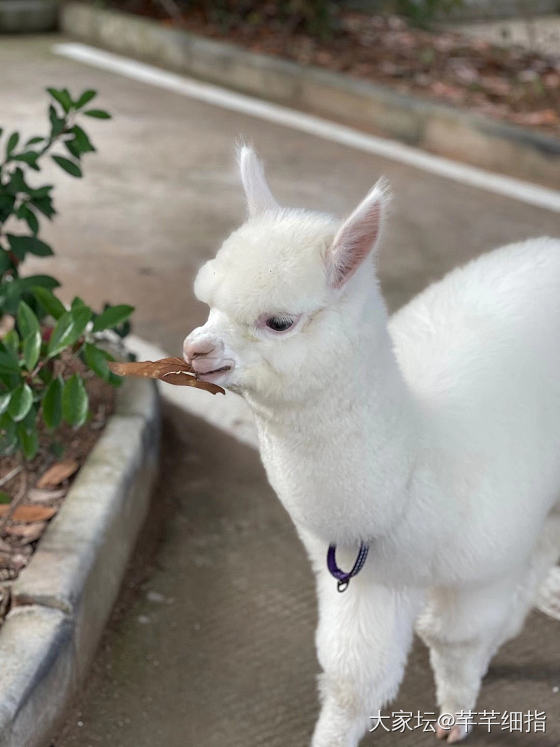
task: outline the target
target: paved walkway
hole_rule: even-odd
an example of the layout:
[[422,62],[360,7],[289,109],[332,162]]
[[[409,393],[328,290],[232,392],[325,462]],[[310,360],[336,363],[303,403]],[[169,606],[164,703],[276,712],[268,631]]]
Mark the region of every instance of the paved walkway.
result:
[[469,36],[505,46],[519,45],[533,51],[560,56],[560,13],[549,15],[533,15],[528,13],[526,18],[509,18],[500,20],[455,24],[450,27]]
[[[86,161],[86,178],[80,183],[53,171],[59,216],[48,232],[58,256],[35,264],[62,277],[67,300],[77,293],[93,305],[109,299],[136,305],[136,333],[174,354],[179,351],[185,333],[204,319],[207,311],[193,300],[191,288],[195,270],[243,216],[244,208],[233,161],[233,142],[240,134],[254,142],[266,160],[274,190],[283,202],[346,213],[382,173],[389,177],[397,197],[380,263],[381,282],[393,309],[446,270],[493,246],[532,235],[559,233],[558,215],[283,128],[210,106],[54,56],[49,52],[56,37],[4,38],[0,41],[0,95],[3,125],[21,125],[30,136],[46,106],[42,88],[49,85],[100,89],[100,103],[116,115],[111,124],[92,121],[89,130],[100,153]],[[146,531],[86,686],[54,742],[57,747],[305,747],[316,711],[313,629],[315,613],[311,574],[293,528],[267,485],[257,454],[201,421],[167,406],[165,413],[162,472]],[[518,711],[537,708],[548,713],[547,734],[478,731],[469,744],[558,747],[560,739],[560,659],[559,624],[535,612],[522,636],[499,653],[485,682],[479,708]],[[434,711],[434,694],[425,651],[417,642],[399,698],[391,710]],[[434,735],[417,730],[403,734],[380,733],[365,738],[364,744],[433,745]]]

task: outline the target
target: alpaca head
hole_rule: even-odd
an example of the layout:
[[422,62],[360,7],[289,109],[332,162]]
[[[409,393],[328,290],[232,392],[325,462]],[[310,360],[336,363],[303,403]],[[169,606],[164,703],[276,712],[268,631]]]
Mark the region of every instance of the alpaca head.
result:
[[280,207],[272,196],[259,161],[252,149],[243,146],[239,154],[239,165],[248,208],[248,220],[227,238],[215,257],[201,268],[195,280],[195,295],[211,308],[207,322],[189,334],[184,343],[184,354],[202,379],[218,383],[233,390],[272,402],[276,399],[298,400],[310,395],[314,387],[321,388],[333,369],[349,366],[359,344],[359,328],[366,323],[375,328],[376,304],[379,308],[378,318],[384,321],[384,306],[379,293],[371,256],[379,238],[387,192],[384,183],[378,182],[342,225],[332,217],[320,213]]

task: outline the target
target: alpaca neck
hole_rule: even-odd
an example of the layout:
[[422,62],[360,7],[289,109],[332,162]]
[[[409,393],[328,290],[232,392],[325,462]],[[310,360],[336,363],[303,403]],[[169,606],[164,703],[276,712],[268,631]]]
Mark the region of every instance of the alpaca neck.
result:
[[255,413],[263,461],[271,483],[297,526],[327,541],[347,544],[382,536],[398,521],[408,504],[408,487],[419,441],[419,426],[415,407],[396,360],[385,319],[372,330],[371,322],[359,326],[346,348],[348,357],[344,359],[344,374],[332,369],[329,378],[304,401],[273,406],[251,400]]

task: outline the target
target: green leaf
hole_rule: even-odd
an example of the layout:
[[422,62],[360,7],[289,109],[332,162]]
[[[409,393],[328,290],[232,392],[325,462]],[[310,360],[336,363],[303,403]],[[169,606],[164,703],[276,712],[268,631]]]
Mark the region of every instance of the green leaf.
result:
[[75,325],[72,315],[70,311],[65,311],[58,320],[49,341],[48,348],[48,356],[51,357],[59,352],[72,342]]
[[53,99],[55,99],[62,107],[65,112],[68,113],[72,107],[72,100],[69,92],[65,89],[46,88],[46,89]]
[[127,319],[134,310],[134,307],[127,305],[116,305],[106,309],[100,314],[96,318],[93,325],[93,332],[96,332],[111,328],[121,323]]
[[53,189],[53,185],[44,185],[44,186],[36,189],[32,189],[30,193],[33,197],[37,197],[40,198],[48,196]]
[[79,160],[81,156],[81,152],[76,142],[75,138],[71,140],[64,140],[64,144],[70,154]]
[[87,116],[99,119],[110,119],[111,115],[107,112],[103,110],[97,109],[92,109],[82,112]]
[[64,118],[60,118],[57,113],[55,107],[51,104],[49,107],[49,116],[51,127],[51,140],[61,134],[64,129],[66,122]]
[[8,270],[12,268],[12,260],[7,252],[0,248],[0,274],[2,274]]
[[29,166],[36,171],[41,170],[37,164],[37,160],[40,154],[34,151],[26,151],[28,152],[23,152],[16,155],[12,156],[12,161],[20,161],[25,163]]
[[31,372],[37,364],[39,357],[41,346],[41,335],[39,331],[32,333],[25,338],[23,344],[23,354],[24,360],[27,370]]
[[6,392],[2,394],[0,394],[0,415],[4,413],[7,409],[9,404],[12,393],[10,392]]
[[109,377],[108,382],[112,387],[117,388],[121,387],[123,384],[125,380],[124,378],[115,374],[111,372]]
[[34,236],[18,236],[11,234],[7,234],[8,241],[11,249],[19,259],[23,259],[28,252],[38,256],[49,256],[53,255],[53,251],[49,245]]
[[78,178],[82,177],[82,173],[81,169],[78,164],[64,157],[55,155],[51,157],[61,168],[71,175]]
[[10,504],[12,499],[10,495],[9,494],[5,492],[0,490],[0,504]]
[[32,391],[28,384],[24,383],[17,388],[12,394],[9,406],[7,412],[15,422],[19,422],[23,420],[31,408],[33,403],[33,396]]
[[2,339],[5,349],[9,352],[17,359],[19,352],[20,339],[17,330],[13,329],[6,333]]
[[109,356],[104,351],[89,343],[86,343],[84,347],[84,358],[87,365],[92,370],[101,378],[108,381],[110,377],[110,372],[107,361]]
[[52,277],[47,275],[33,275],[18,279],[18,283],[23,291],[29,290],[35,286],[38,286],[50,289],[60,286],[59,281]]
[[50,339],[48,347],[48,356],[51,357],[59,353],[65,348],[74,344],[83,333],[91,316],[91,310],[85,306],[80,306],[69,311],[65,311],[58,320]]
[[46,139],[45,138],[40,136],[35,136],[26,141],[25,146],[26,147],[37,144],[42,142]]
[[25,458],[29,460],[33,459],[37,452],[39,443],[37,429],[35,428],[30,431],[26,429],[22,423],[20,423],[17,429],[17,433],[19,440],[20,446]]
[[10,177],[10,180],[7,186],[8,192],[15,195],[22,192],[27,194],[32,192],[32,188],[26,183],[23,171],[20,167],[16,167]]
[[62,414],[65,421],[70,425],[77,427],[83,425],[87,417],[88,411],[88,396],[82,379],[78,374],[74,374],[64,385],[62,396]]
[[0,351],[0,373],[15,374],[19,374],[20,370],[19,365],[17,359],[13,357],[9,352]]
[[22,203],[19,207],[17,211],[17,217],[22,220],[25,220],[29,228],[33,233],[35,235],[39,232],[39,223],[37,218],[34,212],[32,211],[27,203]]
[[60,423],[62,419],[62,401],[63,383],[61,378],[57,377],[52,379],[45,392],[42,403],[44,421],[47,426],[52,429],[56,428]]
[[32,196],[30,200],[31,204],[48,218],[51,219],[53,215],[57,213],[53,206],[52,198],[48,195],[46,196]]
[[88,89],[82,93],[78,99],[75,104],[76,109],[80,109],[88,103],[97,95],[96,91],[92,89]]
[[17,325],[22,337],[24,339],[30,335],[39,332],[39,324],[36,315],[25,301],[20,301],[17,314]]
[[7,143],[6,150],[6,157],[8,160],[11,156],[19,141],[19,132],[13,132],[10,136]]
[[77,296],[73,298],[71,305],[71,309],[75,309],[79,306],[83,307],[86,306],[86,305],[82,298]]
[[75,143],[81,153],[92,152],[96,151],[90,140],[88,136],[82,128],[78,125],[74,125],[71,130],[75,137],[74,138]]
[[17,198],[13,195],[2,193],[0,193],[0,223],[5,222],[12,212]]
[[61,301],[57,298],[54,295],[50,290],[40,287],[36,287],[32,289],[32,291],[35,297],[43,307],[47,313],[55,319],[58,320],[66,310]]

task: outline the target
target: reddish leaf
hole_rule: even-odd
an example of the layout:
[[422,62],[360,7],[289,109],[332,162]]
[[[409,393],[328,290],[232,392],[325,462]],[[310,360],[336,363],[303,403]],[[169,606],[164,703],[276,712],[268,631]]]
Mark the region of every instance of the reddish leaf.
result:
[[28,544],[40,538],[42,535],[47,525],[46,521],[39,521],[31,523],[16,525],[12,525],[5,528],[5,532],[10,535],[19,539],[18,544]]
[[79,468],[79,463],[72,459],[68,459],[56,463],[49,468],[41,477],[37,483],[36,487],[42,489],[55,487],[75,473]]
[[[54,507],[35,505],[23,505],[18,507],[17,507],[11,519],[16,522],[30,523],[40,521],[46,521],[56,514],[58,509]],[[9,511],[9,506],[5,505],[0,505],[0,517],[5,515]]]
[[208,391],[213,394],[220,393],[225,394],[225,390],[221,387],[212,383],[198,380],[193,373],[192,367],[182,359],[177,357],[163,358],[158,361],[128,362],[109,362],[110,371],[121,376],[147,377],[157,379],[172,384],[182,386],[190,386]]

